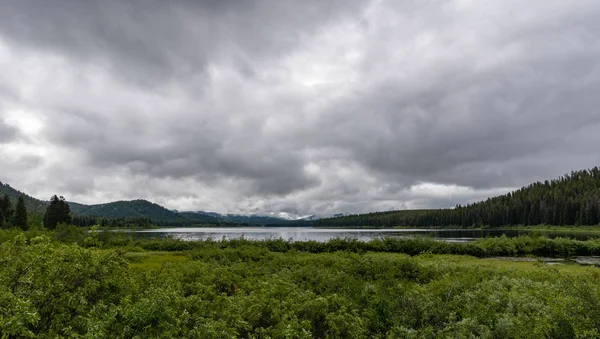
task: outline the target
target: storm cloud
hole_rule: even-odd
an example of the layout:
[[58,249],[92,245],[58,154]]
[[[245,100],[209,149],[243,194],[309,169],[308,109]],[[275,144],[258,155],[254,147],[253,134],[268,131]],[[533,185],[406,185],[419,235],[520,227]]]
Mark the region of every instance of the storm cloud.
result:
[[144,198],[181,210],[214,210],[220,212],[280,212],[326,215],[334,213],[412,208],[447,207],[496,195],[527,184],[600,164],[600,121],[600,3],[593,0],[476,1],[454,0],[414,1],[371,0],[285,1],[132,1],[4,0],[0,5],[0,154],[5,159],[0,179],[43,199],[56,192],[76,201],[91,203],[120,199]]
[[13,140],[18,134],[18,130],[12,126],[8,125],[3,121],[0,120],[0,143],[5,143]]

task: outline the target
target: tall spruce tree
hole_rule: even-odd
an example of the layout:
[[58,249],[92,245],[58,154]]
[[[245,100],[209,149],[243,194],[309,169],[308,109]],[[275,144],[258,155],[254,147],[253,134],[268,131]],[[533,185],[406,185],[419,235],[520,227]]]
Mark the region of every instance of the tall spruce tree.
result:
[[23,230],[27,230],[28,228],[28,223],[27,210],[25,204],[25,202],[23,196],[20,196],[17,203],[15,210],[13,221],[13,225],[22,229]]
[[63,223],[71,223],[70,207],[63,197],[59,197],[55,195],[51,199],[49,205],[46,210],[44,217],[44,226],[51,230],[55,229],[58,224]]

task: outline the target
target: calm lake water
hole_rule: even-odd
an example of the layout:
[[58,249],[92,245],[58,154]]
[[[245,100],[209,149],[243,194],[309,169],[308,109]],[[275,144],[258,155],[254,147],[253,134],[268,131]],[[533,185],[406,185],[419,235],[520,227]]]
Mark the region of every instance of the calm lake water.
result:
[[367,241],[378,238],[391,237],[409,237],[424,236],[450,242],[468,242],[480,238],[500,236],[504,234],[509,237],[514,237],[522,235],[542,234],[552,238],[559,237],[568,237],[581,240],[599,237],[599,233],[585,232],[551,231],[509,230],[460,230],[438,229],[332,229],[285,227],[272,228],[268,227],[246,227],[244,228],[166,228],[135,231],[137,235],[145,237],[171,237],[190,241],[210,239],[214,240],[243,238],[253,240],[277,239],[281,238],[286,240],[299,241],[313,240],[323,242],[336,238],[355,238],[362,241]]

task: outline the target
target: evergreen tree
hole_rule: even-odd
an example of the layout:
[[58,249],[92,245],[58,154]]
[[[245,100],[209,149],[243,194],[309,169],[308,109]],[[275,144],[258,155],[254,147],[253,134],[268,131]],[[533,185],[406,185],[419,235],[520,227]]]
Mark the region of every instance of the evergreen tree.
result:
[[0,229],[4,228],[5,226],[5,220],[4,215],[2,210],[0,208]]
[[12,205],[8,195],[5,194],[2,200],[0,200],[0,210],[4,216],[4,220],[5,222],[9,222],[11,218],[12,212]]
[[24,230],[28,230],[28,225],[27,210],[25,204],[25,202],[23,196],[20,196],[17,203],[14,216],[13,223],[14,226],[19,227]]
[[68,204],[63,197],[59,197],[54,195],[51,199],[44,216],[44,226],[51,230],[55,229],[57,225],[61,223],[65,223],[70,224],[71,222],[70,208]]

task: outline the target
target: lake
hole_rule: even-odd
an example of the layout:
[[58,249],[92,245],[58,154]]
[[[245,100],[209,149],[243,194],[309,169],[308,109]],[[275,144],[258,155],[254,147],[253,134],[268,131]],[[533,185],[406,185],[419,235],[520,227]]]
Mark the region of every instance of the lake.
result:
[[215,240],[243,238],[251,240],[281,239],[296,241],[306,241],[310,240],[322,242],[337,238],[355,238],[362,241],[368,241],[374,239],[388,237],[401,237],[405,238],[423,236],[450,242],[468,242],[480,238],[500,236],[504,234],[509,237],[524,235],[541,234],[551,238],[562,237],[569,237],[574,239],[583,240],[600,237],[600,233],[588,232],[550,231],[516,230],[497,230],[435,229],[335,229],[313,228],[283,227],[246,227],[242,228],[165,228],[134,231],[137,235],[144,237],[171,237],[188,241],[211,239]]

